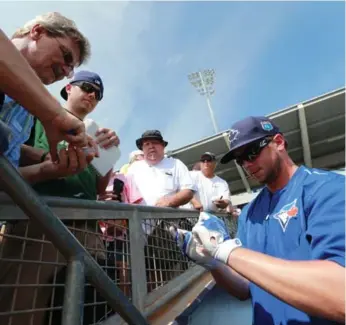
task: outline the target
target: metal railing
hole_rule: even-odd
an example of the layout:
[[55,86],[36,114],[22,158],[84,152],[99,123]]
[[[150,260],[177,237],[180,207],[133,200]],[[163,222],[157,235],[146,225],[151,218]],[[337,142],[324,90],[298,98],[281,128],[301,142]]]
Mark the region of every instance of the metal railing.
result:
[[[67,325],[74,325],[79,324],[83,316],[82,310],[80,307],[83,301],[84,287],[84,274],[106,300],[111,307],[129,324],[147,324],[144,317],[107,275],[102,268],[91,255],[72,234],[58,217],[52,211],[47,205],[45,201],[39,197],[5,158],[0,156],[0,172],[1,186],[5,191],[25,214],[33,221],[35,221],[34,228],[40,227],[42,231],[64,257],[68,264],[67,280],[65,287],[65,296],[62,317],[62,324]],[[1,313],[0,316],[9,316],[22,313],[17,310],[13,310],[13,303],[12,306],[12,311],[8,313]],[[6,211],[1,209],[1,219],[6,220]],[[24,234],[29,233],[26,227]],[[3,287],[2,292],[6,291]]]
[[[180,291],[205,272],[202,268],[195,266],[181,255],[168,231],[168,227],[173,223],[178,224],[182,228],[190,230],[198,217],[198,212],[189,210],[135,206],[118,203],[47,197],[39,197],[4,157],[0,157],[0,176],[2,188],[9,194],[0,193],[0,221],[5,221],[5,230],[0,235],[0,324],[30,324],[68,325],[85,324],[108,324],[107,317],[114,325],[119,316],[129,324],[147,324],[146,317],[159,308]],[[117,238],[114,242],[110,241],[100,231],[100,219],[104,222],[110,232],[110,237]],[[85,283],[85,276],[90,283]]]

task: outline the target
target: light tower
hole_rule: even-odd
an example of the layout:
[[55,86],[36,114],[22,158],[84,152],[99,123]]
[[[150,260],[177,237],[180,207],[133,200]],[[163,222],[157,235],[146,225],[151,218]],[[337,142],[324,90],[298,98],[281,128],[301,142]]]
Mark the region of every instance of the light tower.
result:
[[[217,125],[213,109],[211,103],[211,97],[215,92],[213,87],[215,80],[215,73],[214,69],[205,69],[201,71],[194,72],[188,75],[188,78],[193,87],[195,87],[200,94],[200,95],[205,96],[210,115],[212,122],[215,134],[219,132],[219,129]],[[235,161],[234,163],[241,178],[245,188],[248,193],[251,193],[251,188],[243,170]],[[229,149],[229,144],[227,140],[226,141],[227,136],[223,136]]]
[[215,73],[214,69],[205,69],[205,70],[192,73],[187,76],[191,84],[196,88],[200,95],[205,96],[210,115],[215,133],[218,133],[219,131],[216,121],[211,103],[211,97],[215,91],[213,87],[215,79]]

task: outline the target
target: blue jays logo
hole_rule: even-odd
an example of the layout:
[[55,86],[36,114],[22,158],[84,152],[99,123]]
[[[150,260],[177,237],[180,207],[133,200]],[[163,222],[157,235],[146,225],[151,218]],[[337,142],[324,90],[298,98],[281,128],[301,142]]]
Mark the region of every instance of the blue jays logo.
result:
[[294,200],[294,201],[288,204],[281,208],[279,212],[274,215],[273,218],[278,220],[283,230],[284,233],[287,228],[288,224],[291,218],[293,218],[297,216],[299,210],[296,204],[297,199]]
[[229,133],[229,141],[230,147],[232,146],[232,142],[236,141],[238,137],[239,133],[239,131],[235,129],[231,129]]
[[274,130],[273,129],[273,125],[268,121],[262,121],[261,123],[263,130],[268,131]]

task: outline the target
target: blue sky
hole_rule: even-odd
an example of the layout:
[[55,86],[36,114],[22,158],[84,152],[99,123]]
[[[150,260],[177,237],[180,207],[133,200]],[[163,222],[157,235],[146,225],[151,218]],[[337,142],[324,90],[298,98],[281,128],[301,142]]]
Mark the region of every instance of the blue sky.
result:
[[[135,141],[146,129],[160,129],[169,144],[168,149],[173,150],[213,134],[213,129],[204,98],[193,89],[187,78],[188,73],[210,67],[216,70],[215,92],[212,102],[217,122],[220,130],[228,129],[233,122],[248,115],[264,115],[343,86],[345,82],[345,6],[343,2],[136,2],[97,2],[91,1],[59,2],[0,2],[2,15],[1,28],[10,36],[15,29],[38,14],[49,11],[58,11],[74,20],[92,44],[92,57],[88,64],[82,67],[100,73],[105,85],[105,96],[91,117],[101,125],[116,130],[121,140],[122,157],[116,167],[127,161],[129,153],[135,149]],[[60,89],[67,81],[63,81],[48,87],[57,98]]]

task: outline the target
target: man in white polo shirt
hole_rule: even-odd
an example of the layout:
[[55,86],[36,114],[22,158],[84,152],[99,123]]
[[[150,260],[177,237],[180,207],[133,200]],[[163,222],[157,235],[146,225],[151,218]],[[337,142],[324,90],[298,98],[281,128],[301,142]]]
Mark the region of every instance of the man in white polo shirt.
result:
[[180,160],[170,157],[164,157],[164,148],[167,146],[168,142],[164,140],[159,130],[150,130],[143,133],[141,138],[137,139],[136,142],[138,149],[142,150],[144,154],[144,160],[137,161],[128,169],[128,174],[132,176],[144,200],[144,204],[153,206],[166,207],[178,207],[187,203],[192,199],[195,187],[187,168]]
[[206,152],[200,157],[200,161],[201,171],[192,171],[190,174],[197,188],[197,192],[194,197],[191,201],[191,203],[195,209],[203,211],[214,212],[218,211],[218,209],[225,209],[229,206],[231,206],[230,195],[230,191],[227,182],[215,174],[216,162],[216,156],[210,152]]
[[[136,142],[138,149],[142,150],[144,154],[144,160],[134,162],[129,169],[127,175],[131,176],[143,198],[142,204],[160,207],[178,207],[183,205],[191,200],[195,191],[195,186],[192,180],[187,167],[178,159],[165,157],[164,150],[168,143],[163,138],[159,130],[150,130],[143,133],[141,137]],[[147,277],[147,290],[150,292],[170,280],[174,275],[174,270],[181,268],[181,258],[178,252],[172,251],[170,240],[170,235],[167,229],[167,224],[157,219],[144,220],[143,224],[143,228],[146,234],[146,244],[145,248]],[[189,225],[185,224],[184,228],[191,229],[193,224]]]

